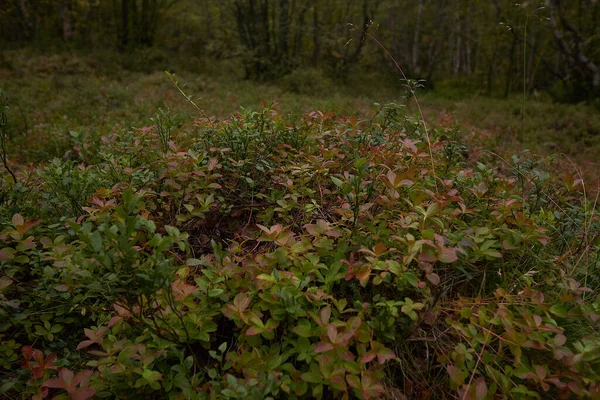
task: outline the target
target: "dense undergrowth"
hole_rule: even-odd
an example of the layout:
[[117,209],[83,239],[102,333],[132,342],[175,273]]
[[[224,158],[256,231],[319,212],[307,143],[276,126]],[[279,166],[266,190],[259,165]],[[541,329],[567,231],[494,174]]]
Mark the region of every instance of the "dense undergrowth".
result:
[[[164,73],[167,68],[178,73],[187,83],[186,89],[198,96],[196,103],[211,116],[226,118],[242,106],[259,109],[264,99],[278,101],[281,114],[298,116],[315,109],[340,115],[355,115],[369,118],[378,110],[374,103],[383,104],[403,98],[405,84],[395,76],[357,70],[345,82],[333,81],[316,70],[300,70],[275,82],[259,83],[243,79],[243,71],[230,62],[197,57],[178,58],[154,49],[121,54],[110,51],[88,52],[26,48],[0,52],[0,87],[10,96],[10,157],[19,162],[39,162],[62,156],[72,146],[70,131],[99,136],[108,136],[130,128],[145,126],[158,108],[166,103],[179,114],[176,122],[186,121],[195,111],[166,79]],[[450,127],[458,125],[464,137],[473,131],[473,136],[485,136],[484,147],[489,150],[516,153],[525,148],[542,155],[565,153],[579,166],[589,188],[594,189],[600,176],[600,115],[598,109],[586,104],[565,104],[554,102],[543,93],[535,93],[525,99],[521,97],[489,97],[462,82],[426,82],[435,89],[419,93],[427,120]],[[408,115],[416,112],[413,100],[407,103]]]
[[600,223],[593,199],[587,199],[580,176],[551,161],[542,162],[523,154],[507,160],[462,144],[453,128],[430,128],[428,132],[399,105],[385,105],[374,120],[360,120],[317,111],[295,118],[284,117],[271,106],[258,111],[245,110],[221,122],[203,118],[176,122],[168,110],[159,110],[148,127],[101,135],[71,134],[71,150],[63,157],[44,164],[20,166],[14,176],[2,170],[0,232],[0,394],[7,398],[115,398],[227,399],[306,398],[575,398],[600,396],[600,238]]

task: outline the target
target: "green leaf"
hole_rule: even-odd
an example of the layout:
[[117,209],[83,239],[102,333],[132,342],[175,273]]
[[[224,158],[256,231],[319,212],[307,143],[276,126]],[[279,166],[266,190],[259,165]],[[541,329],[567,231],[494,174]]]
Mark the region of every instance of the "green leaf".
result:
[[567,308],[562,304],[556,304],[552,306],[549,311],[553,314],[560,317],[564,317],[563,318],[567,316],[568,312]]
[[5,247],[5,248],[0,249],[0,261],[4,261],[11,260],[14,258],[14,254],[16,253],[16,250],[12,248]]
[[426,220],[427,219],[430,218],[439,213],[440,209],[440,204],[436,202],[431,204],[430,204],[427,209],[424,216]]
[[361,388],[361,384],[360,379],[358,376],[352,375],[348,375],[346,378],[347,381],[350,386],[356,390],[360,390]]
[[470,318],[473,312],[472,308],[467,307],[463,307],[460,314],[461,316],[461,318],[466,319]]
[[331,177],[332,182],[336,185],[336,186],[342,188],[344,184],[343,181],[336,177],[332,176]]
[[490,249],[485,251],[484,250],[483,254],[489,257],[498,258],[503,258],[502,254],[499,251]]
[[161,379],[162,379],[162,374],[156,371],[148,370],[149,369],[144,369],[142,375],[142,376],[147,382],[151,384]]
[[224,293],[224,289],[218,288],[208,289],[208,296],[212,298],[218,297],[222,294]]
[[3,394],[9,391],[17,382],[18,381],[14,380],[3,384],[3,385],[0,386],[0,394]]
[[312,329],[311,324],[308,320],[304,319],[299,319],[298,324],[292,331],[301,337],[305,337],[307,338],[311,336],[312,336]]
[[29,263],[30,259],[27,255],[21,255],[17,257],[13,259],[13,261],[19,264],[25,264]]
[[0,294],[2,294],[13,282],[11,279],[5,276],[1,276],[3,277],[0,277]]
[[228,344],[227,342],[223,342],[219,347],[218,350],[222,353],[223,353],[227,350]]
[[303,240],[303,241],[295,243],[290,249],[291,253],[298,254],[303,253],[311,249],[312,247],[311,243],[307,240]]
[[359,169],[367,162],[367,158],[365,157],[361,157],[357,159],[356,159],[354,163],[354,167],[358,169]]
[[101,233],[97,230],[91,235],[90,240],[91,244],[94,251],[99,252],[102,248],[102,238]]
[[36,325],[35,328],[35,333],[42,336],[45,336],[48,332],[45,328],[39,325]]
[[387,263],[390,272],[396,276],[400,276],[403,272],[403,268],[400,263],[394,260],[388,260]]
[[322,382],[322,376],[319,374],[311,372],[308,372],[301,375],[301,379],[304,381],[312,383],[318,383]]
[[453,365],[449,365],[448,367],[447,365],[447,370],[452,382],[456,385],[461,385],[465,382],[464,381],[466,375],[465,372],[461,369]]

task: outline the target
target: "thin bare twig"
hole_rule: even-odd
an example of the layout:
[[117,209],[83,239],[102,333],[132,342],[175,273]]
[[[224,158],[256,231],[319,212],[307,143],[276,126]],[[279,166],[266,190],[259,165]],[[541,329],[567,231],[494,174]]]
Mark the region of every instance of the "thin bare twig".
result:
[[418,99],[415,92],[412,90],[410,81],[407,77],[397,61],[382,43],[376,38],[365,30],[359,28],[363,35],[369,38],[379,46],[392,61],[397,69],[401,74],[413,96],[420,115],[421,121],[423,125],[426,138],[428,144],[428,148],[431,161],[432,173],[434,177],[434,181],[436,189],[438,188],[437,183],[438,178],[436,173],[431,141],[427,125],[422,108]]
[[213,129],[215,127],[214,123],[202,108],[201,108],[193,101],[191,97],[184,92],[181,88],[178,82],[175,78],[174,75],[167,71],[165,71],[165,72],[171,81],[180,93],[185,97],[187,101],[193,105],[203,116],[206,120],[207,119]]

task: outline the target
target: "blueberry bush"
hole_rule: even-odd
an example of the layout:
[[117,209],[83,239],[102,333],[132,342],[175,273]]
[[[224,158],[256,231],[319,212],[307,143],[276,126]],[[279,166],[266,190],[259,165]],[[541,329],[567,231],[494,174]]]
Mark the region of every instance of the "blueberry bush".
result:
[[72,132],[69,153],[53,162],[2,169],[0,181],[0,395],[8,399],[124,398],[179,399],[505,399],[600,397],[600,218],[580,176],[555,160],[542,160],[525,153],[510,157],[479,150],[477,139],[462,144],[453,127],[426,127],[397,104],[387,104],[374,119],[364,120],[315,111],[298,117],[283,116],[273,104],[258,111],[244,109],[224,121],[199,118],[181,122],[162,109],[148,126],[99,137]]

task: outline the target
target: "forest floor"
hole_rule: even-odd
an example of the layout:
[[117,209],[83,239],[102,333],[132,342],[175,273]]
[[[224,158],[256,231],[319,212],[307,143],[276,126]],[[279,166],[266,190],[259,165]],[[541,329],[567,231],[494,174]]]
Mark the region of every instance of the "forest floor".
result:
[[[102,135],[128,128],[152,125],[151,119],[159,108],[167,108],[177,121],[185,121],[198,112],[179,92],[163,71],[171,68],[168,61],[123,63],[122,59],[112,60],[110,55],[80,56],[69,54],[41,55],[36,52],[19,50],[4,53],[0,60],[0,88],[8,95],[12,113],[12,157],[23,161],[40,161],[62,156],[70,147],[70,131]],[[469,93],[465,90],[446,90],[426,91],[418,95],[427,123],[446,129],[457,129],[467,144],[475,144],[504,156],[527,150],[540,155],[562,154],[580,168],[589,189],[597,188],[600,175],[600,111],[585,104],[570,105],[556,103],[541,95],[531,96],[525,100],[521,97],[497,98]],[[310,72],[279,82],[265,84],[242,80],[239,71],[230,64],[204,62],[196,69],[204,72],[175,71],[183,88],[206,114],[220,119],[226,118],[243,108],[258,109],[275,101],[281,113],[297,115],[317,110],[370,120],[377,112],[380,104],[391,102],[406,105],[407,113],[418,114],[414,100],[407,101],[403,81],[373,75],[351,77],[345,85],[336,84]]]

